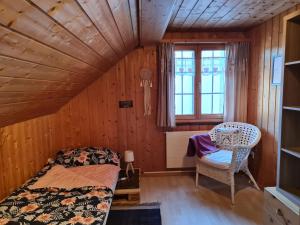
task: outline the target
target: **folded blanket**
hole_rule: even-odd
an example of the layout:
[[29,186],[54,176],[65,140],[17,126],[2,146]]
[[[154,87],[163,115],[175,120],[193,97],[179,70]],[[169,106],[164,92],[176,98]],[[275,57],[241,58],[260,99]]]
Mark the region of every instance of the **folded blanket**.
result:
[[107,187],[113,189],[117,179],[120,168],[116,166],[112,165],[104,164],[106,165],[83,166],[71,168],[65,168],[64,166],[58,165],[54,166],[43,176],[35,183],[27,188],[32,189],[36,189],[53,187],[54,188],[63,188],[68,189],[84,187],[90,186],[101,187]]
[[198,157],[201,157],[208,154],[218,151],[218,150],[213,142],[212,142],[210,137],[209,134],[202,134],[198,135],[195,135],[189,138],[188,146],[187,151],[187,156],[192,157],[196,155],[196,153]]

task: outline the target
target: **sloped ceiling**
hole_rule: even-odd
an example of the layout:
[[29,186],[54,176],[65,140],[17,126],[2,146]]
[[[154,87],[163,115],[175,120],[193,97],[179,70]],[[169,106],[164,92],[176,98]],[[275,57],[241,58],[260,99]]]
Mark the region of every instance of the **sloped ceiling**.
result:
[[107,70],[138,44],[137,5],[135,0],[122,1],[116,0],[32,0],[0,0],[0,126],[6,125],[40,115],[55,112],[72,97]]
[[139,45],[146,45],[159,42],[167,29],[183,30],[192,28],[201,29],[205,27],[217,27],[218,23],[224,27],[243,26],[247,27],[259,22],[296,4],[299,0],[271,0],[265,1],[249,0],[245,1],[229,0],[0,0],[0,126],[4,126],[41,115],[48,114],[56,111],[75,95],[106,71],[127,53]]

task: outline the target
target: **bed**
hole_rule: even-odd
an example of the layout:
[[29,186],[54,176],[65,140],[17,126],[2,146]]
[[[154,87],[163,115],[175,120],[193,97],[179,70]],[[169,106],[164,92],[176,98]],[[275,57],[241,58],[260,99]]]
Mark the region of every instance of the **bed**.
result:
[[59,152],[55,160],[50,160],[46,166],[34,177],[28,181],[0,203],[0,225],[7,224],[57,224],[61,225],[66,224],[96,224],[105,225],[112,200],[114,190],[118,179],[119,165],[119,155],[107,148],[99,148],[89,147],[85,148],[70,149]]

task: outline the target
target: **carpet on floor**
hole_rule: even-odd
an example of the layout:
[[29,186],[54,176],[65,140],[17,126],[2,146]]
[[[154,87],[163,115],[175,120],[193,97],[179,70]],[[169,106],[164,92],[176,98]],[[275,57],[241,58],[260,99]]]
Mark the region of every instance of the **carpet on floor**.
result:
[[140,205],[132,206],[112,206],[112,207],[109,213],[107,223],[106,225],[161,225],[160,203],[145,203]]

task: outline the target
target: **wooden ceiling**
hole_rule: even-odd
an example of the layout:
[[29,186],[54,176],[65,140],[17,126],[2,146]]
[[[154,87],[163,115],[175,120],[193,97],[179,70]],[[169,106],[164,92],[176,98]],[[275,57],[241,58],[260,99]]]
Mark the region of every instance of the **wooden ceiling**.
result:
[[161,40],[167,28],[171,30],[194,29],[226,27],[247,27],[260,22],[296,4],[299,0],[267,0],[263,1],[245,0],[0,0],[0,126],[3,126],[56,111],[70,99],[106,71],[128,52],[139,45],[145,45],[157,43]]
[[176,0],[175,6],[169,23],[168,30],[203,30],[222,29],[220,30],[229,29],[235,29],[239,30],[248,28],[261,23],[278,14],[292,7],[300,2],[300,0]]
[[107,70],[138,44],[137,4],[135,0],[43,0],[0,0],[0,125],[2,126],[37,116],[57,111],[60,107],[81,90]]

